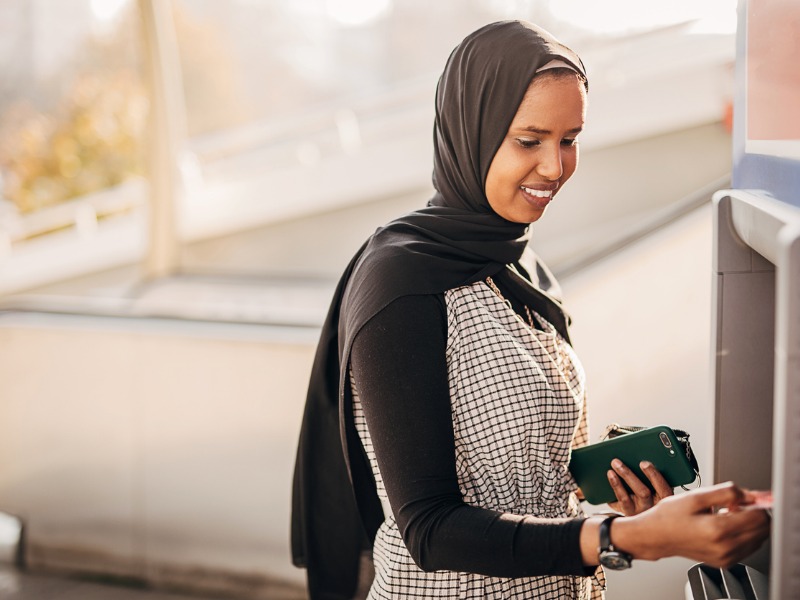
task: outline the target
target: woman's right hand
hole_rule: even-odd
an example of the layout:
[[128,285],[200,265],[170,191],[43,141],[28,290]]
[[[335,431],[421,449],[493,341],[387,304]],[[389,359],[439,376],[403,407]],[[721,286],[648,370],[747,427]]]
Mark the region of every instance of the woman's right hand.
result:
[[666,498],[649,510],[633,517],[617,519],[612,530],[612,542],[620,549],[630,553],[636,558],[652,560],[669,556],[681,556],[721,568],[726,568],[738,562],[758,549],[769,535],[770,519],[765,510],[755,509],[739,510],[751,501],[746,491],[729,482]]

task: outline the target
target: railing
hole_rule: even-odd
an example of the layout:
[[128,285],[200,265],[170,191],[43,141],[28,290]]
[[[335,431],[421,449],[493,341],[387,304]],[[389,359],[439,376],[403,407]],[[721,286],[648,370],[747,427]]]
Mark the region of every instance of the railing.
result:
[[95,232],[100,220],[115,216],[122,215],[145,206],[147,189],[145,179],[136,178],[114,187],[109,188],[51,206],[43,208],[25,216],[12,213],[0,216],[0,250],[4,247],[10,252],[10,246],[54,232],[72,228],[88,236]]

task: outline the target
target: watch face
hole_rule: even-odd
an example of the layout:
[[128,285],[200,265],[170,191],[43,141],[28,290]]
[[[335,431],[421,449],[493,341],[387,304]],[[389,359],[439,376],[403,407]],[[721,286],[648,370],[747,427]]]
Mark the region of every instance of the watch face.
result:
[[623,570],[631,567],[631,561],[629,557],[623,553],[612,551],[606,551],[601,554],[599,558],[601,565],[613,570]]

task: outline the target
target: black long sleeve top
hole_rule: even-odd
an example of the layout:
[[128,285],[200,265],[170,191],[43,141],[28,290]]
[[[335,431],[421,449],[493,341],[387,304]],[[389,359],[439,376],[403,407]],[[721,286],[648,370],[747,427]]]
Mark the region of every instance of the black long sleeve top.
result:
[[[595,570],[582,564],[579,540],[583,519],[542,519],[499,512],[468,505],[463,501],[456,474],[453,431],[446,360],[447,322],[444,294],[405,297],[395,300],[365,325],[354,340],[351,355],[353,381],[360,397],[378,464],[396,522],[412,558],[424,571],[449,570],[503,577],[547,575],[589,575]],[[515,311],[521,308],[512,300]]]

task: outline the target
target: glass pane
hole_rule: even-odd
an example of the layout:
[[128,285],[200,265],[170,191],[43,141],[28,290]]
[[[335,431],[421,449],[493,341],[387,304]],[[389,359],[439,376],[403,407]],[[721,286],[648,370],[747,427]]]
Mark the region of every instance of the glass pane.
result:
[[[89,220],[129,209],[112,198],[101,198],[79,210],[71,200],[120,186],[143,174],[142,140],[147,116],[147,99],[142,73],[141,29],[135,3],[127,0],[74,0],[67,2],[48,0],[5,0],[0,5],[0,131],[0,230],[10,231],[13,242],[81,223],[81,214]],[[66,205],[74,206],[76,210],[62,210]]]
[[[714,121],[723,110],[733,53],[729,16],[735,17],[735,0],[715,0],[700,4],[679,0],[656,10],[616,11],[613,22],[596,18],[594,0],[473,0],[438,2],[427,0],[211,0],[172,0],[181,61],[189,139],[180,158],[185,194],[181,208],[184,242],[229,235],[289,219],[298,219],[351,205],[414,195],[420,206],[429,195],[434,94],[436,81],[452,49],[465,35],[488,22],[519,17],[536,22],[567,42],[584,57],[592,81],[592,125],[583,137],[584,149],[606,147]],[[209,269],[222,251],[209,251],[191,265]],[[262,266],[264,253],[243,250],[239,257],[258,256]]]
[[225,2],[206,0],[175,0],[174,7],[186,95],[189,136],[254,121],[277,120],[319,107],[335,105],[354,95],[368,95],[420,77],[435,81],[450,51],[466,32],[501,16],[490,2],[431,2],[427,0],[295,0],[288,2],[281,0],[232,0]]
[[189,136],[254,121],[277,120],[322,106],[341,104],[345,99],[385,91],[410,80],[435,81],[452,49],[467,33],[484,24],[500,19],[519,18],[531,20],[553,31],[568,32],[571,41],[659,28],[685,21],[735,19],[735,0],[715,0],[704,3],[684,0],[632,10],[626,0],[616,0],[617,8],[610,11],[593,0],[482,0],[439,2],[425,0],[254,0],[173,0],[186,94]]

